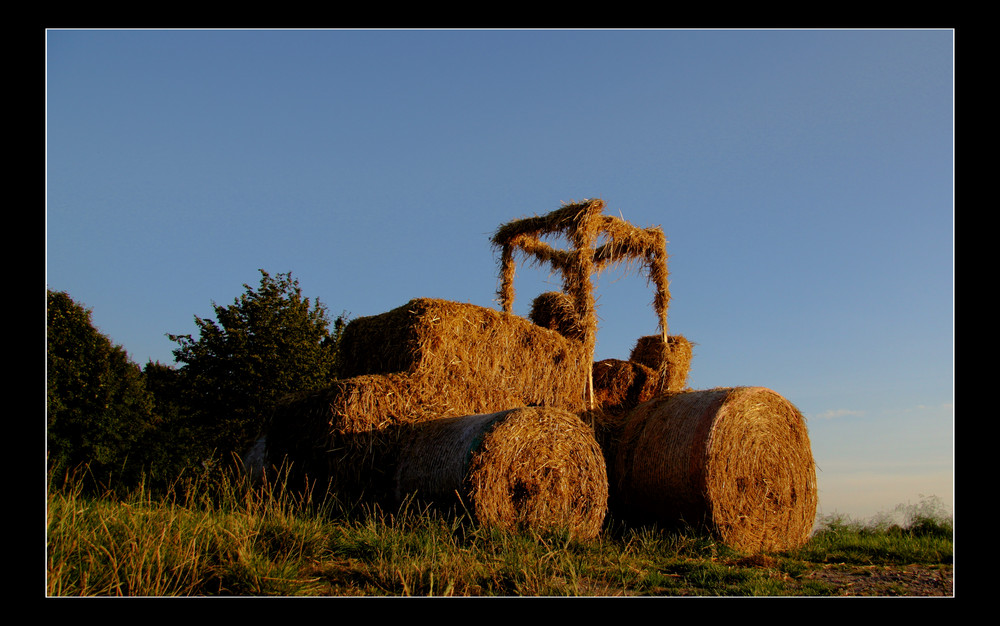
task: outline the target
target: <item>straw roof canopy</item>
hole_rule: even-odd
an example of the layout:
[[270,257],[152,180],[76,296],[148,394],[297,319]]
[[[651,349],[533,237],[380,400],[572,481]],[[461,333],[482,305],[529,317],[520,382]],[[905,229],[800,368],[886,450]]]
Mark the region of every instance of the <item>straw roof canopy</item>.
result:
[[445,509],[467,510],[483,525],[505,529],[568,530],[576,537],[591,538],[599,533],[606,513],[608,492],[605,460],[589,426],[573,413],[544,407],[526,407],[491,414],[471,415],[436,420],[419,425],[403,445],[396,474],[396,500],[401,501],[412,496]]
[[642,404],[628,414],[623,435],[617,449],[611,483],[613,508],[619,516],[628,520],[669,525],[684,523],[705,527],[726,544],[742,552],[779,551],[800,547],[808,538],[813,525],[818,499],[815,467],[804,418],[797,408],[776,392],[762,387],[738,387],[686,392],[662,396]]
[[[602,199],[588,199],[578,203],[570,203],[546,215],[515,220],[501,226],[492,237],[493,245],[500,250],[500,274],[499,301],[504,312],[511,312],[514,297],[515,251],[521,251],[537,264],[547,265],[562,276],[565,293],[572,298],[577,317],[582,327],[584,348],[589,359],[593,358],[596,336],[597,322],[593,293],[592,276],[612,264],[640,262],[645,267],[649,281],[655,285],[654,307],[664,343],[667,336],[667,309],[670,297],[668,283],[666,240],[661,228],[639,228],[619,218],[602,214],[605,204]],[[542,239],[549,236],[565,236],[572,247],[566,250],[557,249]],[[588,379],[588,407],[593,408],[593,382]]]

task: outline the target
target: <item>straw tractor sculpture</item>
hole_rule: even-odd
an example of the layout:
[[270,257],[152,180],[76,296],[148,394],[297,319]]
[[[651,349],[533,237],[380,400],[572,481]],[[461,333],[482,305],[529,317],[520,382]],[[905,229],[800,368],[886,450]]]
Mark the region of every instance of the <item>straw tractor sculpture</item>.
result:
[[[482,524],[506,528],[567,529],[582,539],[598,535],[609,511],[620,520],[669,526],[683,524],[706,529],[733,548],[749,552],[791,549],[809,537],[817,504],[815,469],[804,419],[792,404],[772,390],[748,386],[695,391],[686,386],[692,351],[689,340],[667,333],[668,283],[666,242],[662,228],[640,228],[605,213],[602,199],[569,203],[545,215],[515,220],[501,226],[491,240],[500,253],[499,310],[437,299],[416,299],[387,313],[352,320],[342,335],[340,377],[324,389],[287,397],[275,410],[266,433],[265,463],[272,467],[288,461],[292,479],[319,484],[343,497],[397,504],[411,498],[470,513]],[[659,332],[639,338],[628,359],[593,362],[597,325],[591,277],[614,264],[639,264],[655,290],[654,303]],[[519,254],[560,274],[564,290],[538,295],[527,319],[513,314],[515,259]],[[563,236],[570,249],[556,249],[544,239]]]

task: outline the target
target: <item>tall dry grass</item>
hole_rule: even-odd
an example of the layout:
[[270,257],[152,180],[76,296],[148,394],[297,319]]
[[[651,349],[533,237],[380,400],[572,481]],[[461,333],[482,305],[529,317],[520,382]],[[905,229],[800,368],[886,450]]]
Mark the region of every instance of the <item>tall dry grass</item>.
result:
[[689,530],[667,532],[651,527],[633,528],[611,519],[599,537],[582,541],[569,532],[509,532],[477,525],[470,514],[445,515],[410,499],[392,512],[295,495],[278,485],[256,485],[218,475],[181,481],[165,495],[140,486],[128,495],[84,493],[79,480],[53,481],[48,497],[47,596],[346,596],[351,595],[432,596],[834,595],[842,590],[808,577],[808,572],[831,563],[883,564],[924,563],[936,567],[951,567],[951,522],[916,511],[899,525],[856,525],[830,519],[807,545],[795,551],[748,558],[708,537]]

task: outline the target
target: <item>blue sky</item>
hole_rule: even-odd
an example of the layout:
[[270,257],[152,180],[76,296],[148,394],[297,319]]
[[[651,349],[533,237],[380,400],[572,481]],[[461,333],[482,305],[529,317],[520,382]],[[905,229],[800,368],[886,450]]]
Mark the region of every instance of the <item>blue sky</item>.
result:
[[[670,331],[696,343],[689,383],[695,388],[760,384],[782,393],[805,413],[819,470],[820,512],[865,517],[933,494],[952,504],[954,451],[954,31],[946,30],[53,30],[47,31],[47,284],[92,309],[95,324],[137,362],[173,363],[171,334],[195,333],[194,316],[212,317],[212,303],[229,304],[260,277],[258,270],[294,273],[306,294],[354,317],[384,312],[421,296],[495,306],[498,260],[487,239],[502,222],[554,210],[565,202],[600,196],[611,211],[642,227],[660,225],[667,236],[671,280]],[[596,358],[626,358],[636,338],[656,331],[650,287],[637,274],[611,270],[597,280],[600,325]],[[533,296],[560,286],[545,270],[520,268],[514,312],[526,314]]]

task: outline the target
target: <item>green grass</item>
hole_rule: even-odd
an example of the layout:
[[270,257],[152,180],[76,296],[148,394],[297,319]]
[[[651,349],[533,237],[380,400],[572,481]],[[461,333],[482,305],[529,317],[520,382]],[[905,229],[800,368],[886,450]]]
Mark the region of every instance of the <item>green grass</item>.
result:
[[862,565],[882,564],[901,565],[912,563],[951,563],[953,550],[953,521],[938,498],[929,497],[914,505],[899,505],[894,511],[902,517],[902,522],[897,522],[892,514],[883,514],[866,521],[858,521],[842,516],[831,516],[825,519],[809,543],[796,553],[800,558],[816,562],[857,564]]
[[787,554],[741,555],[699,533],[625,527],[612,521],[599,538],[581,542],[565,533],[507,533],[479,527],[464,516],[447,516],[411,502],[397,511],[294,496],[282,488],[269,489],[222,477],[181,481],[169,493],[156,495],[142,486],[128,493],[85,494],[75,478],[52,482],[48,496],[47,595],[54,596],[315,596],[319,595],[430,596],[585,596],[656,595],[751,596],[824,595],[836,592],[829,585],[804,577],[809,571],[830,563],[863,565],[950,564],[953,534],[950,518],[925,502],[911,510],[903,524],[861,523],[838,517],[827,518],[807,546]]

